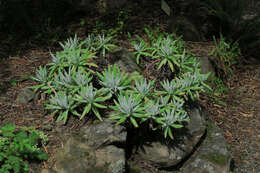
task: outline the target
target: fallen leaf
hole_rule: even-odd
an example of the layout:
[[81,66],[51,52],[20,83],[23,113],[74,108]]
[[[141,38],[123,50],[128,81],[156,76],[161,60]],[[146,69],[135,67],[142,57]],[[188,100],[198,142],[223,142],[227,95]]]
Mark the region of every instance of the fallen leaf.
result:
[[225,131],[225,135],[229,137],[232,137],[232,135],[229,131]]
[[254,132],[252,130],[248,129],[241,129],[242,132],[245,132],[249,134],[253,134]]
[[253,113],[244,113],[240,112],[240,114],[244,117],[248,117],[246,118],[250,117],[253,117]]

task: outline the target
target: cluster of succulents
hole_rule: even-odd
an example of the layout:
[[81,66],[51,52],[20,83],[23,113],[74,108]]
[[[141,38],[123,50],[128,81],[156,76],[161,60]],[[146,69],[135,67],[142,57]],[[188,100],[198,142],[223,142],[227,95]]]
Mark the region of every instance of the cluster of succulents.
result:
[[[158,69],[167,64],[172,72],[176,72],[178,67],[179,76],[169,81],[170,80],[161,81],[161,90],[154,87],[155,80],[149,80],[142,77],[135,79],[128,74],[121,71],[117,65],[109,65],[102,73],[95,72],[96,65],[94,59],[97,55],[106,56],[107,52],[113,50],[116,46],[111,43],[112,37],[106,38],[103,34],[96,37],[89,35],[85,41],[79,42],[77,36],[73,39],[69,39],[64,43],[60,43],[63,49],[55,55],[51,54],[52,62],[43,67],[41,67],[36,71],[36,75],[31,78],[40,83],[32,87],[36,90],[42,90],[49,95],[49,99],[46,103],[46,109],[53,110],[52,115],[56,115],[57,121],[63,120],[66,124],[70,115],[77,116],[80,120],[86,116],[95,115],[101,122],[103,119],[100,109],[114,110],[115,114],[109,115],[111,119],[116,120],[117,124],[125,125],[127,127],[137,128],[141,126],[145,123],[150,123],[153,129],[161,129],[165,137],[173,138],[173,129],[183,127],[183,123],[189,121],[189,117],[184,108],[185,101],[196,98],[200,92],[209,87],[204,83],[208,76],[201,74],[194,57],[186,54],[183,46],[183,42],[180,38],[175,39],[169,35],[165,37],[162,35],[148,43],[143,40],[139,37],[140,43],[134,42],[133,45],[136,51],[132,53],[137,57],[137,64],[143,56],[147,56],[151,58],[159,58]],[[95,76],[99,84],[92,82],[93,76]]]

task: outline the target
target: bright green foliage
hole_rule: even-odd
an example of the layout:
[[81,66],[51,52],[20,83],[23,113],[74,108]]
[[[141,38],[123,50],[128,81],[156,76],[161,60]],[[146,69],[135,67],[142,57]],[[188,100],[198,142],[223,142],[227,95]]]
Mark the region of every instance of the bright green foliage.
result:
[[135,42],[137,41],[131,43],[135,50],[135,52],[133,53],[136,57],[136,61],[138,65],[140,62],[140,57],[143,56],[147,57],[151,57],[152,55],[149,51],[149,49],[152,49],[148,47],[144,40],[143,39],[139,39],[139,42]]
[[185,50],[182,50],[182,49],[184,42],[183,42],[179,40],[173,40],[170,36],[166,36],[168,37],[162,39],[160,43],[157,44],[157,49],[155,49],[154,54],[155,52],[155,57],[157,57],[161,59],[160,63],[159,61],[158,69],[159,69],[164,65],[168,64],[168,65],[173,73],[176,69],[176,67],[180,67],[179,60],[180,62],[180,59],[185,57]]
[[96,40],[93,34],[89,34],[85,40],[81,42],[83,43],[80,44],[85,44],[87,50],[90,50],[91,52],[95,51],[96,47],[95,49],[96,41]]
[[175,38],[177,37],[173,34],[167,35],[165,33],[161,33],[157,30],[158,33],[150,31],[149,29],[145,28],[145,31],[149,40],[146,42],[141,38],[137,35],[136,37],[138,38],[139,42],[133,42],[132,44],[135,50],[133,55],[136,55],[137,64],[138,62],[139,64],[140,58],[148,58],[148,57],[152,58],[159,59],[158,66],[158,70],[167,65],[170,69],[173,72],[177,74],[177,73],[181,72],[183,73],[188,71],[192,71],[193,69],[191,66],[195,63],[196,59],[190,55],[190,53],[184,49],[184,41],[181,40],[181,38]]
[[40,133],[35,130],[27,130],[29,131],[21,130],[17,131],[16,127],[14,125],[8,124],[0,128],[0,172],[3,173],[25,173],[29,171],[28,165],[28,161],[25,160],[32,160],[36,159],[41,161],[43,160],[47,160],[48,157],[46,153],[42,152],[38,147],[39,139],[39,134]]
[[90,72],[88,73],[85,72],[80,70],[76,71],[72,71],[70,67],[67,73],[66,71],[58,73],[55,77],[52,84],[54,89],[59,91],[63,91],[67,93],[71,93],[72,94],[79,90],[80,88],[86,86],[91,82],[92,78],[92,77],[90,74]]
[[200,72],[197,65],[196,64],[195,72],[189,72],[182,75],[181,77],[173,79],[170,83],[168,80],[161,82],[161,86],[163,87],[164,91],[160,91],[157,93],[162,94],[167,94],[174,98],[178,100],[180,100],[180,98],[184,98],[184,99],[188,100],[188,96],[193,100],[198,96],[199,92],[205,91],[204,90],[205,87],[210,90],[212,89],[208,86],[208,85],[204,83],[208,77],[210,75],[208,74],[200,74]]
[[55,56],[51,53],[52,58],[52,62],[46,65],[51,67],[50,68],[50,74],[49,72],[50,77],[53,77],[54,73],[60,72],[70,67],[74,70],[80,69],[83,70],[87,67],[87,70],[93,72],[90,68],[91,67],[97,67],[97,66],[94,62],[93,64],[93,60],[95,57],[95,52],[93,52],[89,49],[83,47],[86,47],[86,42],[81,42],[83,43],[79,44],[77,37],[76,35],[74,39],[70,38],[64,43],[60,43],[63,49],[63,51],[57,52]]
[[108,108],[101,103],[103,103],[107,100],[111,98],[112,95],[109,93],[108,95],[104,90],[103,88],[98,90],[95,90],[92,85],[88,85],[90,86],[82,87],[81,89],[75,97],[75,101],[76,101],[80,104],[84,104],[84,110],[80,117],[81,120],[87,113],[89,113],[91,109],[92,111],[99,120],[102,121],[102,119],[98,109],[103,109]]
[[52,115],[54,115],[58,114],[57,121],[58,122],[62,120],[66,123],[68,119],[69,113],[71,113],[77,116],[80,116],[78,112],[75,110],[77,106],[77,105],[72,97],[73,96],[67,96],[66,93],[62,92],[59,92],[58,94],[54,96],[52,95],[50,99],[50,103],[47,103],[46,105],[46,109],[50,109],[55,111],[52,112]]
[[32,76],[31,78],[36,81],[40,83],[39,85],[36,85],[31,88],[34,88],[36,92],[38,90],[40,89],[45,90],[43,89],[47,89],[47,83],[49,78],[48,77],[48,72],[46,68],[47,67],[43,67],[42,69],[41,65],[38,70],[36,72],[36,76]]
[[[183,105],[187,101],[196,99],[199,93],[210,87],[204,83],[209,74],[200,74],[200,70],[195,58],[191,56],[189,52],[184,49],[184,42],[179,38],[175,39],[174,35],[169,35],[151,32],[147,29],[145,30],[148,35],[148,42],[138,36],[139,42],[134,42],[133,45],[136,51],[137,64],[141,58],[155,58],[159,69],[167,64],[175,76],[171,81],[167,80],[161,82],[162,91],[154,89],[155,80],[151,81],[137,75],[131,77],[126,73],[121,72],[117,65],[109,66],[101,73],[92,71],[91,67],[96,65],[89,65],[88,60],[92,59],[95,54],[106,56],[107,52],[112,50],[115,46],[111,44],[112,37],[107,37],[99,35],[95,38],[93,35],[89,35],[85,41],[79,43],[77,37],[62,44],[63,51],[59,52],[52,56],[53,62],[48,64],[49,68],[44,67],[39,69],[36,74],[35,80],[41,83],[38,88],[50,95],[50,100],[46,104],[46,109],[52,110],[52,115],[57,115],[57,121],[63,120],[66,123],[70,115],[74,115],[80,119],[82,119],[89,114],[94,114],[98,119],[102,121],[102,117],[99,111],[108,107],[116,112],[110,118],[117,121],[117,124],[123,124],[128,128],[136,128],[144,124],[145,127],[150,127],[154,130],[161,130],[165,137],[173,138],[173,128],[181,128],[189,119]],[[97,89],[95,84],[97,77],[102,88]],[[110,98],[114,98],[114,105],[108,105],[111,101]],[[151,38],[154,34],[158,38]],[[95,82],[91,83],[93,77]],[[135,79],[133,84],[133,77]]]
[[100,84],[106,88],[111,94],[116,94],[121,90],[128,88],[130,83],[131,83],[132,79],[128,79],[128,75],[126,74],[121,73],[119,67],[116,66],[118,65],[114,65],[113,67],[110,66],[101,73],[103,74],[97,73],[97,74],[100,80]]
[[[171,110],[167,109],[162,115],[164,116],[160,118],[155,119],[157,120],[155,121],[160,125],[164,132],[164,136],[165,138],[168,136],[173,139],[172,129],[170,128],[181,128],[184,126],[180,123],[184,122],[188,122],[189,120],[189,119],[186,112],[184,111],[182,107],[183,106],[183,102],[179,108],[177,104],[176,106],[174,103],[174,107],[171,108]],[[177,101],[176,103],[178,103]]]
[[213,37],[215,48],[211,53],[210,55],[212,55],[218,58],[217,62],[216,60],[217,67],[218,69],[223,71],[224,74],[221,75],[223,76],[227,77],[232,74],[233,70],[232,71],[233,66],[237,63],[237,57],[241,55],[239,47],[237,42],[232,45],[227,42],[226,41],[221,34],[220,40],[217,42],[215,38],[216,37]]
[[149,43],[154,43],[158,37],[160,37],[164,35],[166,33],[162,33],[159,31],[160,27],[157,27],[153,29],[148,26],[149,27],[145,27],[144,30],[146,35],[147,35]]
[[173,139],[173,135],[172,130],[174,128],[179,128],[183,127],[182,123],[185,122],[189,122],[189,118],[187,115],[187,113],[183,108],[184,101],[180,100],[178,100],[172,99],[169,103],[169,97],[160,97],[159,101],[160,99],[161,104],[160,105],[158,101],[156,104],[154,102],[150,102],[148,109],[146,109],[146,114],[148,118],[153,120],[154,124],[153,122],[154,129],[160,129],[164,132],[164,136],[165,138],[168,136]]
[[143,78],[138,79],[140,80],[135,80],[135,87],[133,88],[135,92],[139,94],[144,98],[151,95],[152,93],[153,87],[155,80],[151,81],[148,81],[142,77]]
[[92,75],[91,77],[90,72],[87,73],[83,71],[78,70],[75,74],[74,72],[73,79],[77,87],[78,86],[80,88],[86,86],[91,82],[92,78]]
[[96,45],[97,43],[96,50],[101,52],[103,57],[105,57],[106,53],[106,51],[112,51],[117,47],[113,44],[109,42],[111,41],[113,37],[109,36],[105,37],[105,35],[98,35],[97,38]]
[[[145,121],[149,119],[151,119],[155,121],[159,116],[161,114],[164,112],[164,109],[163,110],[161,104],[160,106],[158,101],[157,100],[156,104],[154,100],[150,100],[147,104],[147,108],[145,110],[146,116],[144,118]],[[165,106],[169,103],[167,102]],[[166,107],[163,106],[163,108],[166,108]]]
[[131,122],[131,123],[134,127],[138,127],[138,124],[136,119],[140,119],[145,117],[144,110],[145,108],[141,106],[142,98],[140,95],[125,94],[124,96],[121,92],[120,95],[118,97],[118,101],[114,100],[115,106],[111,106],[109,107],[116,111],[118,112],[118,113],[111,116],[111,120],[112,119],[118,120],[117,124],[120,124],[126,122]]

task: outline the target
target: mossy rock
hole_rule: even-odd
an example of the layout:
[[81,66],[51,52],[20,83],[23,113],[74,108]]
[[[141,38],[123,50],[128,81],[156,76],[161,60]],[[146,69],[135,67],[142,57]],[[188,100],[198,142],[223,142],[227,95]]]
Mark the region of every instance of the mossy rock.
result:
[[228,162],[229,157],[228,157],[225,155],[220,154],[216,153],[212,154],[202,155],[202,158],[206,159],[211,162],[214,163],[221,165],[223,165]]

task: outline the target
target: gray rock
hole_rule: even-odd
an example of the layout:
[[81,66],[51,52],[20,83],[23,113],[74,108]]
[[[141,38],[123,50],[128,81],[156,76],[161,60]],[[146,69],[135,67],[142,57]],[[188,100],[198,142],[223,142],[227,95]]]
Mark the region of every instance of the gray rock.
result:
[[230,168],[231,156],[227,148],[227,144],[223,135],[221,130],[211,122],[208,122],[207,134],[206,138],[201,145],[196,153],[185,163],[181,169],[180,173],[191,173],[189,172],[196,173],[228,173],[230,172]]
[[111,145],[115,143],[118,143],[125,144],[127,134],[125,129],[124,128],[124,127],[117,125],[115,125],[114,121],[108,119],[104,119],[102,122],[98,121],[95,123],[89,126],[85,126],[81,128],[80,133],[82,133],[84,140],[86,140],[88,145],[92,147],[99,148],[100,146]]
[[116,147],[112,145],[104,147],[100,149],[95,149],[87,145],[86,141],[84,141],[82,136],[75,135],[71,137],[65,145],[62,151],[61,151],[55,156],[56,162],[54,168],[56,172],[63,173],[69,173],[73,172],[82,173],[123,173],[125,168],[125,163],[124,150]]
[[173,131],[175,139],[172,141],[168,141],[164,142],[156,140],[148,144],[150,145],[145,145],[141,147],[143,149],[138,149],[134,159],[146,162],[157,168],[170,167],[175,165],[179,163],[184,158],[191,153],[194,147],[199,141],[205,132],[206,126],[205,121],[202,115],[200,110],[196,108],[190,112],[190,118],[191,120],[189,124],[184,128]]
[[23,88],[19,93],[16,99],[16,102],[19,104],[26,104],[30,102],[32,99],[33,101],[33,99],[35,95],[35,93],[31,88],[27,87],[25,88]]
[[211,73],[210,77],[209,79],[213,78],[215,75],[216,74],[215,69],[208,56],[201,56],[203,57],[199,57],[200,66],[201,70],[201,73],[204,74]]
[[72,135],[65,145],[63,149],[55,156],[56,160],[56,163],[54,167],[56,172],[63,173],[69,173],[73,172],[82,173],[125,173],[125,154],[124,149],[116,147],[116,144],[125,143],[126,137],[126,133],[121,126],[115,126],[111,120],[106,119],[102,122],[100,122],[81,128],[79,132]]
[[169,22],[169,32],[177,33],[178,35],[182,35],[182,39],[186,41],[200,41],[201,39],[200,33],[199,32],[195,25],[187,18],[183,16],[175,16],[171,18]]
[[115,64],[120,67],[121,70],[128,73],[139,72],[141,72],[141,70],[137,64],[136,65],[136,60],[134,56],[126,49],[122,48],[123,49],[116,49],[113,53],[112,51],[112,55],[111,59],[113,64]]

